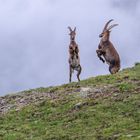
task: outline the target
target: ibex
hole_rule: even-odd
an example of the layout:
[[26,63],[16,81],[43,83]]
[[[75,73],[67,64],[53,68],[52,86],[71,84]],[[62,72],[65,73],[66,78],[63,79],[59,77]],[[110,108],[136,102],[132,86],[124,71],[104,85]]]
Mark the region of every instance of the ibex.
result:
[[76,26],[73,31],[70,26],[69,28],[68,26],[69,32],[70,30],[69,36],[70,34],[70,38],[69,53],[69,82],[71,82],[72,74],[74,71],[75,69],[77,72],[77,77],[78,81],[80,81],[80,77],[79,77],[81,73],[82,68],[81,67],[80,63],[79,50],[77,43],[75,42],[76,30]]
[[[112,28],[118,25],[119,24],[114,24],[108,27],[109,23],[114,20],[112,19],[110,20],[106,23],[102,33],[98,36],[101,38],[98,48],[98,50],[96,50],[98,56],[100,60],[101,60],[104,64],[106,60],[106,62],[109,66],[109,70],[111,74],[114,74],[120,70],[120,59],[119,55],[113,45],[109,39],[111,30]],[[104,59],[102,57],[103,55]]]

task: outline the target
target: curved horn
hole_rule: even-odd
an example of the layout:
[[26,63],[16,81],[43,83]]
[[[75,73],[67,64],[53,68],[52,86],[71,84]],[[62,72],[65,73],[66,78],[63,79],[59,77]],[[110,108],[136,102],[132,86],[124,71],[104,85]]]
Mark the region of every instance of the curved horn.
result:
[[107,30],[109,30],[116,26],[120,25],[118,24],[114,24],[110,26]]
[[107,28],[110,22],[114,20],[112,19],[110,20],[106,23],[104,28],[103,30],[104,32]]
[[68,26],[68,28],[70,31],[71,33],[72,31],[72,30],[70,26]]
[[76,26],[74,29],[74,33],[76,30]]

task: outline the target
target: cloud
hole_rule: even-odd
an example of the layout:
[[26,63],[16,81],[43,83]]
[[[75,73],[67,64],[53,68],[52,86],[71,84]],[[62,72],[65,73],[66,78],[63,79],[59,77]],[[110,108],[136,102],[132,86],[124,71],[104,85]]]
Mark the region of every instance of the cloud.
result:
[[[99,42],[98,34],[99,35],[106,21],[113,18],[115,23],[119,23],[119,26],[113,29],[111,35],[111,40],[120,54],[123,68],[133,65],[135,61],[140,61],[140,55],[139,57],[140,47],[139,39],[140,33],[137,31],[140,27],[139,19],[140,9],[140,2],[137,0],[132,1],[130,0],[119,1],[105,0],[107,1],[99,0],[76,0],[78,1],[72,0],[22,0],[4,0],[0,2],[0,20],[1,18],[0,27],[0,95],[26,89],[44,86],[49,86],[66,83],[68,82],[69,69],[68,66],[68,52],[69,38],[67,26],[77,27],[77,33],[76,40],[79,46],[80,50],[81,62],[83,69],[81,76],[82,79],[97,75],[109,73],[107,65],[102,64],[97,57],[95,51]],[[76,80],[75,75],[73,80]]]

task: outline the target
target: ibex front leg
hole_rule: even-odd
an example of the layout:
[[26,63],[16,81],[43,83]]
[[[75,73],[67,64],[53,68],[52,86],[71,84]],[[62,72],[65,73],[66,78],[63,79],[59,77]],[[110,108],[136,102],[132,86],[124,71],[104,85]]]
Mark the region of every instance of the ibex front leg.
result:
[[104,51],[100,49],[96,50],[97,55],[102,62],[105,63],[105,60],[101,57],[104,53]]
[[72,74],[73,70],[70,64],[69,67],[69,82],[71,82]]
[[77,76],[78,81],[80,82],[80,76],[82,69],[81,65],[79,65]]

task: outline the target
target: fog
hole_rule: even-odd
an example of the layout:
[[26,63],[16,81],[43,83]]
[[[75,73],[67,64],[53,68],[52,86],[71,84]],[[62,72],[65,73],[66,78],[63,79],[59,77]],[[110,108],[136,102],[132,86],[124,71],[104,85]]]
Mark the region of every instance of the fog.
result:
[[[103,64],[97,57],[96,52],[97,47],[100,40],[98,36],[101,32],[105,23],[110,19],[114,19],[113,23],[117,23],[120,25],[112,29],[110,39],[119,53],[121,58],[121,69],[128,67],[133,66],[135,62],[140,62],[140,40],[139,42],[140,34],[139,30],[140,28],[140,1],[138,0],[91,0],[25,0],[0,0],[0,95],[2,95],[28,89],[40,87],[45,87],[64,84],[68,82],[69,77],[68,52],[69,41],[70,42],[68,26],[77,27],[76,41],[79,46],[81,63],[83,70],[82,69],[81,79],[85,79],[89,77],[93,77],[99,75],[109,74],[108,68],[107,64]],[[73,76],[73,81],[76,81],[76,75]]]

